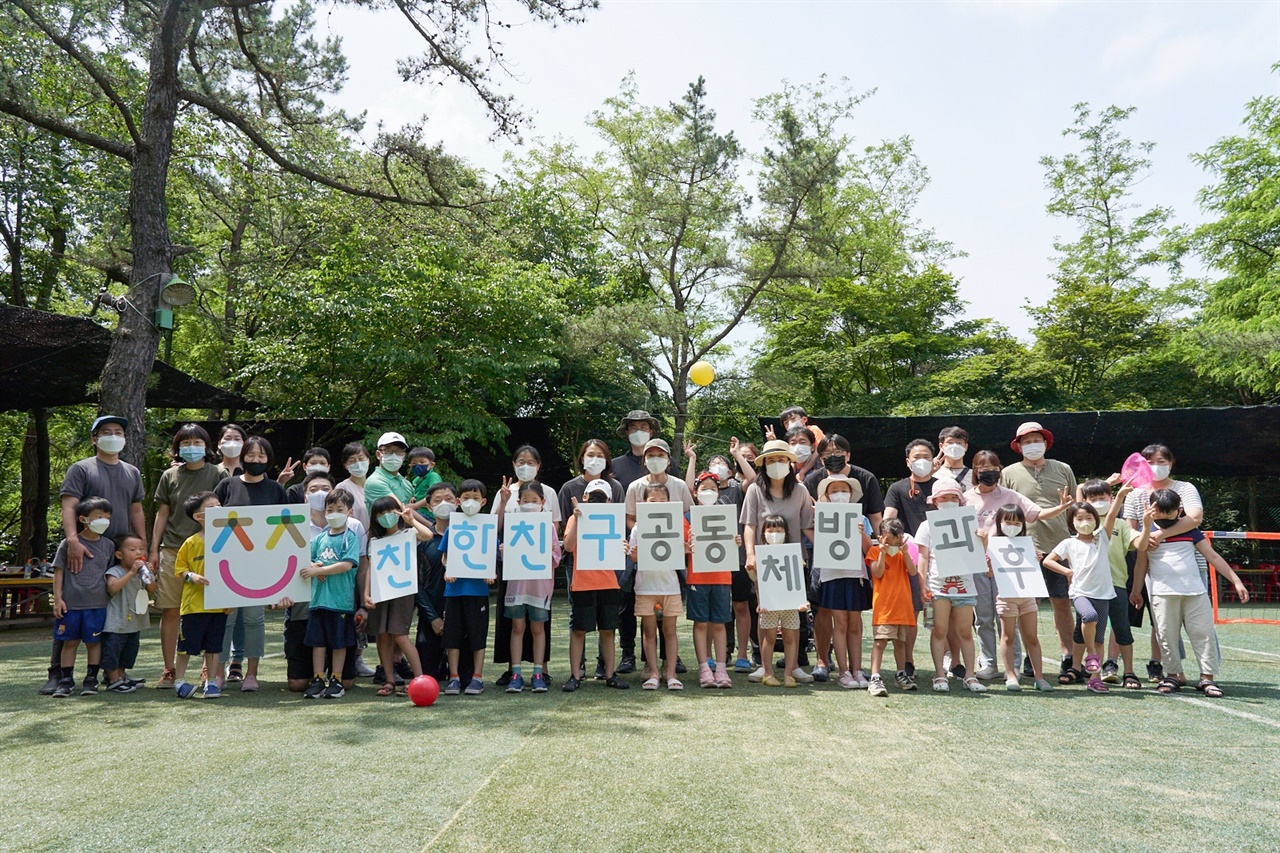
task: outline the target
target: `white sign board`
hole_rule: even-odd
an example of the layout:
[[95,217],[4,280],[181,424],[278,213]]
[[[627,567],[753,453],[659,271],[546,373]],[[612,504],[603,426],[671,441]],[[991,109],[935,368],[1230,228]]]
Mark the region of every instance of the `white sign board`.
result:
[[992,535],[988,542],[988,551],[997,586],[998,595],[1004,598],[1048,598],[1048,590],[1036,554],[1032,537],[1002,537]]
[[371,540],[369,549],[370,571],[370,598],[377,603],[416,594],[418,589],[417,552],[417,534],[411,529],[387,537]]
[[[692,574],[739,570],[739,550],[736,542],[738,518],[736,505],[712,505],[708,506],[696,506],[691,509],[691,529],[693,540]],[[696,583],[695,578],[690,578],[690,583]]]
[[797,610],[807,602],[806,580],[802,546],[798,543],[778,545],[757,545],[755,551],[759,605],[762,609],[770,611]]
[[985,573],[988,569],[985,552],[977,535],[978,525],[975,507],[963,506],[959,508],[929,511],[926,516],[929,526],[931,549],[936,561],[939,575],[944,577]]
[[574,561],[574,571],[588,571],[599,570],[622,571],[625,567],[625,506],[621,504],[593,504],[588,502],[578,504],[579,513],[576,517],[576,549]]
[[671,571],[685,568],[685,552],[683,530],[683,504],[679,502],[669,502],[657,503],[641,502],[636,504],[636,525],[638,544],[637,570],[641,572],[650,571]]
[[503,562],[503,576],[506,581],[519,580],[541,580],[554,578],[553,545],[556,535],[552,513],[544,511],[534,513],[510,512],[504,513]]
[[819,501],[815,506],[815,523],[814,566],[819,569],[821,582],[844,577],[864,578],[868,576],[862,553],[862,504],[841,504]]
[[309,508],[304,504],[295,506],[279,505],[223,507],[210,507],[205,510],[205,576],[211,581],[204,591],[205,605],[209,608],[224,608],[272,604],[286,596],[296,602],[311,600],[311,583],[300,577],[299,571],[311,562]]
[[468,517],[459,511],[449,515],[446,567],[445,576],[457,578],[496,579],[496,563],[498,544],[498,527],[496,516],[491,514],[478,514]]

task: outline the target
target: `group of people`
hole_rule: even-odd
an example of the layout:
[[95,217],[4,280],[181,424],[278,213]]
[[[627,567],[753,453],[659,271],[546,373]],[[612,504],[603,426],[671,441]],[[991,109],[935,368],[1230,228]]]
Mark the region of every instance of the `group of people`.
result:
[[[523,445],[512,455],[512,474],[493,490],[478,479],[443,480],[432,451],[387,431],[371,454],[362,442],[347,444],[336,461],[320,446],[279,466],[271,442],[228,423],[215,443],[204,427],[186,423],[171,438],[171,460],[154,489],[154,523],[146,528],[141,473],[122,459],[127,421],[108,414],[91,426],[95,454],[70,466],[61,489],[63,540],[54,559],[55,628],[48,680],[40,692],[58,697],[138,690],[146,681],[131,674],[152,606],[158,610],[162,671],[155,685],[184,698],[256,691],[266,645],[265,606],[221,609],[205,605],[204,515],[211,507],[307,504],[310,524],[309,602],[281,599],[269,606],[286,611],[283,639],[289,689],[312,699],[339,699],[358,677],[373,677],[379,696],[403,695],[407,681],[424,673],[438,678],[446,695],[484,693],[491,621],[495,621],[493,663],[505,666],[497,685],[508,693],[547,692],[554,579],[486,580],[449,573],[451,521],[475,515],[523,512],[550,512],[555,529],[551,560],[567,575],[570,637],[566,693],[587,681],[587,634],[597,633],[595,678],[611,689],[629,689],[625,676],[642,667],[641,688],[683,690],[677,622],[688,617],[700,688],[732,689],[732,672],[769,687],[829,681],[879,697],[916,689],[916,650],[922,612],[932,610],[928,641],[934,691],[985,691],[1002,673],[1007,690],[1054,689],[1043,668],[1036,598],[1002,598],[991,572],[947,577],[940,570],[928,513],[967,505],[976,511],[977,538],[1030,536],[1046,582],[1061,659],[1058,684],[1085,683],[1090,692],[1142,688],[1135,666],[1132,630],[1151,614],[1151,653],[1145,676],[1164,694],[1185,688],[1183,633],[1199,665],[1195,688],[1210,698],[1223,695],[1206,568],[1211,563],[1245,601],[1248,591],[1200,531],[1204,508],[1194,485],[1173,479],[1174,453],[1161,443],[1144,448],[1152,485],[1136,489],[1118,476],[1078,483],[1070,466],[1048,457],[1055,436],[1036,421],[1020,425],[1009,446],[1019,459],[1006,467],[990,448],[970,453],[969,435],[957,425],[905,446],[906,476],[882,490],[877,476],[853,463],[850,441],[810,424],[803,408],[789,407],[761,446],[732,439],[727,449],[702,459],[686,441],[683,467],[648,411],[629,411],[616,431],[627,447],[616,456],[604,439],[583,442],[573,461],[579,474],[556,490],[541,480],[539,450]],[[693,550],[688,516],[694,505],[733,505],[739,517],[737,572],[637,571],[636,508],[641,501],[683,505],[686,550]],[[863,577],[811,568],[804,607],[774,612],[758,607],[757,547],[800,543],[812,564],[816,503],[860,503]],[[630,545],[617,571],[573,570],[584,503],[624,504]],[[411,530],[417,544],[418,592],[374,604],[367,556],[378,539]],[[863,665],[864,616],[870,610],[870,659]],[[74,667],[82,644],[88,667],[78,689]],[[376,669],[363,662],[369,647],[378,655]],[[891,644],[893,669],[883,668]]]

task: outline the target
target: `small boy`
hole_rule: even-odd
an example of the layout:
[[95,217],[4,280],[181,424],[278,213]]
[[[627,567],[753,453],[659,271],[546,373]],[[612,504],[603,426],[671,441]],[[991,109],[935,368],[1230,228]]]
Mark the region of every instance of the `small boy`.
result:
[[436,459],[434,452],[428,447],[415,447],[408,452],[407,462],[409,469],[409,482],[413,489],[413,503],[410,505],[431,522],[435,520],[428,506],[428,497],[431,487],[442,482],[442,477],[435,471]]
[[[443,546],[446,539],[450,515],[435,518],[436,537],[418,544],[419,589],[416,598],[419,619],[416,643],[423,673],[447,681],[443,641],[445,602],[445,572]],[[446,499],[458,500],[458,491],[452,484],[441,482],[431,487],[427,494],[428,507]],[[468,518],[478,512],[482,502],[472,499],[460,512]]]
[[[355,618],[356,603],[355,598],[357,567],[360,560],[360,538],[348,524],[354,501],[350,492],[334,489],[327,493],[324,505],[327,529],[313,538],[311,544],[311,564],[301,570],[300,577],[311,580],[310,612],[304,643],[312,648],[313,681],[303,695],[308,699],[336,699],[346,695],[341,676],[348,650],[356,645]],[[326,655],[331,652],[331,672],[327,688],[324,678]]]
[[899,684],[908,691],[917,689],[914,679],[905,673],[906,645],[909,629],[915,625],[915,614],[911,594],[910,577],[917,574],[917,568],[904,545],[904,527],[899,519],[882,519],[880,526],[880,544],[868,550],[866,557],[873,579],[872,621],[874,642],[871,658],[871,677],[868,684],[869,696],[886,697],[888,693],[880,673],[883,655],[888,642],[893,642]]
[[[307,450],[303,455],[302,462],[304,477],[316,473],[329,474],[331,467],[331,456],[326,448],[320,447],[314,447]],[[296,504],[305,503],[304,490],[305,482],[289,486],[286,492],[289,503]]]
[[139,646],[140,632],[148,623],[148,601],[143,591],[153,594],[156,590],[156,578],[146,563],[146,542],[135,534],[127,533],[118,538],[115,552],[116,564],[107,570],[106,583],[110,599],[107,609],[102,646],[102,665],[106,672],[109,691],[119,693],[133,693],[145,680],[128,678],[128,670],[135,665]]
[[1153,526],[1166,529],[1178,523],[1182,507],[1180,495],[1172,489],[1159,489],[1151,493],[1150,503],[1144,514],[1139,540],[1130,601],[1135,608],[1141,606],[1144,581],[1148,590],[1154,626],[1158,630],[1165,670],[1156,690],[1163,694],[1176,692],[1186,684],[1178,642],[1181,632],[1185,630],[1198,659],[1201,677],[1195,688],[1209,698],[1220,698],[1225,694],[1214,679],[1221,662],[1213,621],[1212,605],[1195,558],[1197,551],[1219,573],[1232,583],[1242,603],[1249,601],[1249,592],[1231,567],[1212,547],[1202,532],[1194,528],[1184,533],[1166,537],[1155,550],[1148,550],[1148,542]]
[[53,562],[55,570],[53,588],[55,621],[54,638],[63,642],[60,659],[61,675],[53,696],[58,699],[70,696],[74,689],[74,666],[77,649],[81,641],[85,645],[88,665],[80,696],[98,693],[98,676],[102,651],[101,642],[107,613],[108,595],[105,577],[114,555],[114,544],[103,536],[111,522],[111,503],[105,498],[96,496],[83,499],[76,506],[79,540],[88,550],[79,573],[68,571],[67,541],[60,543]]
[[226,610],[205,608],[203,588],[211,583],[205,575],[205,545],[203,533],[206,509],[222,505],[213,491],[195,493],[184,502],[183,511],[198,525],[197,532],[188,538],[179,549],[175,563],[175,574],[184,581],[180,610],[180,633],[175,664],[175,692],[180,699],[187,699],[194,695],[197,687],[184,679],[191,654],[203,654],[206,677],[203,693],[205,699],[221,698],[221,691],[216,682],[228,614]]
[[[444,691],[446,695],[458,695],[462,690],[459,669],[460,652],[464,646],[472,650],[473,674],[465,690],[465,695],[479,695],[483,693],[482,667],[485,654],[489,624],[489,601],[488,586],[495,584],[495,579],[459,578],[447,575],[449,531],[447,531],[440,546],[441,558],[446,568],[444,597],[445,607],[442,630],[442,637],[448,660],[449,678]],[[462,482],[459,487],[460,506],[464,514],[474,515],[487,501],[487,488],[478,480],[470,479]]]

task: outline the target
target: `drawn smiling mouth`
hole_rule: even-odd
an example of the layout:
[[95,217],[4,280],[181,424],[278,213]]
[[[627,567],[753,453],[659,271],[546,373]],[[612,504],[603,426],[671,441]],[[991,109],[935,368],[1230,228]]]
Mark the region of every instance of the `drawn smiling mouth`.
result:
[[258,589],[247,587],[234,578],[230,570],[229,562],[225,560],[219,560],[219,569],[221,577],[231,591],[240,596],[248,598],[268,598],[275,595],[288,586],[297,571],[298,561],[297,556],[290,556],[287,561],[287,567],[282,579],[264,588]]

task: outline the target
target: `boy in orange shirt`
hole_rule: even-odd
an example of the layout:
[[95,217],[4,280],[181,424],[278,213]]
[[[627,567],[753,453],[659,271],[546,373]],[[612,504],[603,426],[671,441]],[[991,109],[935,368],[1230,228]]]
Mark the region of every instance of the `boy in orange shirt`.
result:
[[917,574],[917,567],[904,546],[904,529],[900,519],[882,519],[879,529],[879,545],[868,550],[866,558],[873,580],[872,622],[874,643],[871,656],[871,678],[868,686],[869,696],[885,697],[889,694],[880,674],[880,667],[886,646],[892,640],[899,682],[907,692],[916,689],[914,678],[905,674],[907,631],[916,625],[909,578]]

